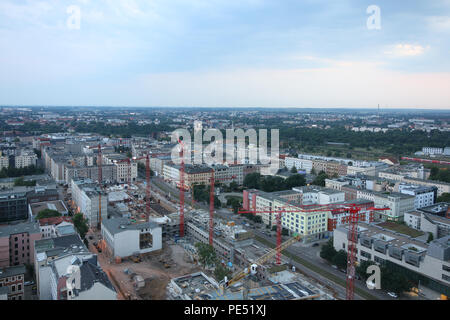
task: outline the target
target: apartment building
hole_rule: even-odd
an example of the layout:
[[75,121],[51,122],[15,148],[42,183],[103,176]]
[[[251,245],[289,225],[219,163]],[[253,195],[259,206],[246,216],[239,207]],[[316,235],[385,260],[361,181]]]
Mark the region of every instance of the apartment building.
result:
[[15,164],[15,168],[24,168],[32,165],[36,167],[37,161],[37,155],[31,150],[21,150],[20,154],[15,156],[14,158]]
[[[417,240],[405,235],[391,231],[373,224],[360,223],[358,227],[357,246],[357,261],[370,260],[380,264],[385,263],[389,263],[397,268],[405,274],[411,274],[415,278],[419,277],[421,284],[448,296],[450,295],[450,236],[444,237],[433,241],[428,244],[424,241]],[[336,250],[348,250],[348,226],[341,226],[334,231],[333,242]]]
[[[291,211],[282,214],[282,227],[288,230],[292,233],[297,233],[301,235],[303,243],[313,242],[328,236],[328,229],[327,225],[328,221],[329,210],[310,212],[299,207],[298,204],[305,200],[302,198],[307,194],[308,203],[312,203],[313,197],[309,198],[309,194],[300,192],[294,188],[294,192],[298,194],[298,200],[297,205],[286,198],[293,196],[274,193],[268,193],[258,190],[246,190],[243,194],[243,206],[244,210],[255,210],[257,215],[261,216],[263,222],[267,225],[272,226],[276,224],[276,220],[277,214],[281,211]],[[317,201],[324,201],[325,198],[337,200],[343,200],[343,196],[333,196],[334,192],[327,193],[327,189],[319,196],[317,193]]]
[[[70,184],[72,179],[90,179],[94,181],[98,181],[98,165],[94,166],[84,166],[80,167],[78,166],[74,167],[70,166],[66,166],[65,169],[66,170],[65,175],[66,183]],[[106,165],[102,165],[102,181],[105,183],[113,183],[118,181],[117,176],[117,165],[108,165],[104,164]]]
[[5,267],[26,264],[33,264],[34,245],[35,241],[41,239],[41,235],[38,223],[25,222],[16,224],[4,225],[0,226],[0,267]]
[[433,186],[428,187],[408,184],[403,183],[398,186],[398,191],[401,193],[411,195],[415,197],[414,204],[414,209],[418,209],[424,207],[426,207],[434,204],[435,200],[437,197],[437,187]]
[[426,213],[421,211],[416,210],[405,213],[404,220],[407,225],[412,228],[428,233],[432,234],[434,239],[441,238],[450,235],[450,219],[443,217]]
[[24,281],[25,277],[26,269],[24,265],[19,266],[5,267],[4,268],[0,267],[0,289],[7,288],[7,300],[24,300]]
[[380,208],[389,208],[389,210],[381,211],[377,211],[375,214],[375,218],[378,219],[398,221],[402,221],[403,217],[406,212],[414,210],[414,203],[415,197],[410,195],[394,192],[381,192],[366,190],[357,190],[357,199],[363,199],[368,200],[374,202],[375,207]]
[[4,156],[2,152],[0,152],[0,170],[4,169],[3,168],[7,169],[9,166],[9,156],[5,155]]
[[93,181],[88,179],[84,180],[78,180],[72,179],[71,187],[72,193],[72,199],[77,207],[77,211],[83,213],[84,216],[88,221],[89,226],[96,228],[99,222],[99,214],[100,208],[99,203],[99,199],[101,196],[101,214],[102,220],[107,220],[107,193],[101,190],[98,184],[91,182]]
[[313,166],[313,161],[311,160],[298,158],[290,157],[286,157],[284,161],[285,161],[285,165],[288,169],[292,169],[292,167],[294,167],[298,170],[302,170],[306,171],[307,174],[310,174],[312,170]]
[[116,165],[116,178],[118,182],[123,183],[133,182],[135,182],[137,178],[138,174],[138,166],[137,162],[131,161],[125,156],[120,154],[112,153],[114,154],[102,154],[103,159],[103,163],[110,165]]
[[343,176],[347,174],[347,165],[340,162],[334,161],[317,160],[313,160],[312,162],[313,168],[317,174],[318,172],[324,171],[327,175],[332,176]]
[[0,223],[5,222],[9,222],[27,219],[28,215],[27,200],[27,187],[18,187],[11,190],[4,191],[0,191]]
[[[98,264],[96,255],[78,254],[74,254],[56,258],[47,265],[41,268],[41,283],[45,281],[48,285],[47,290],[42,292],[40,296],[42,300],[117,300],[117,292],[106,274]],[[71,283],[70,274],[77,269],[79,270],[79,281],[75,280],[75,284]]]
[[92,255],[86,247],[78,234],[73,234],[69,235],[65,235],[57,237],[52,237],[35,241],[35,248],[33,256],[33,260],[35,269],[37,290],[38,294],[40,300],[51,300],[50,273],[50,269],[43,267],[48,267],[53,260],[69,256],[79,255],[91,257]]

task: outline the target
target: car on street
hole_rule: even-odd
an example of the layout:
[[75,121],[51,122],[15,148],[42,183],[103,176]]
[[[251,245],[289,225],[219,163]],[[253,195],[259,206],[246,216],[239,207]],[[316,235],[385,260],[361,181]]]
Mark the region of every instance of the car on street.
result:
[[390,297],[394,298],[398,298],[398,295],[393,292],[389,292],[387,293]]
[[320,245],[318,243],[314,243],[312,246],[312,247],[316,247]]
[[35,281],[27,281],[23,283],[25,284],[23,285],[28,286],[36,284],[33,282]]

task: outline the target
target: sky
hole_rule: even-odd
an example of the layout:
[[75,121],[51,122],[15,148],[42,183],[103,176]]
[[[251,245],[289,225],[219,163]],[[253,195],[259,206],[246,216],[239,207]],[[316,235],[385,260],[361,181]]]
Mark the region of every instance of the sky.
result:
[[[177,106],[214,107],[341,107],[414,108],[450,109],[450,0],[241,0],[0,0],[0,105],[58,106]],[[379,8],[379,15],[368,6]]]

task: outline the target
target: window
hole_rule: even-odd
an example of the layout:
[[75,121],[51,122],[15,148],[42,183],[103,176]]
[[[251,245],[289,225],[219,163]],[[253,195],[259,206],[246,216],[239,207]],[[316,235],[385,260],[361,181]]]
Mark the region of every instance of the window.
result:
[[442,268],[444,271],[450,272],[450,266],[443,265]]

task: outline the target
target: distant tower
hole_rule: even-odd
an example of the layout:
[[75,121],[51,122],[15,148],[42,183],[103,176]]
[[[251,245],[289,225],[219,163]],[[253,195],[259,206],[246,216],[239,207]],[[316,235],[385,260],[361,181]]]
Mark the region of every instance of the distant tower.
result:
[[378,103],[378,114],[377,115],[379,119],[380,116],[380,106]]

